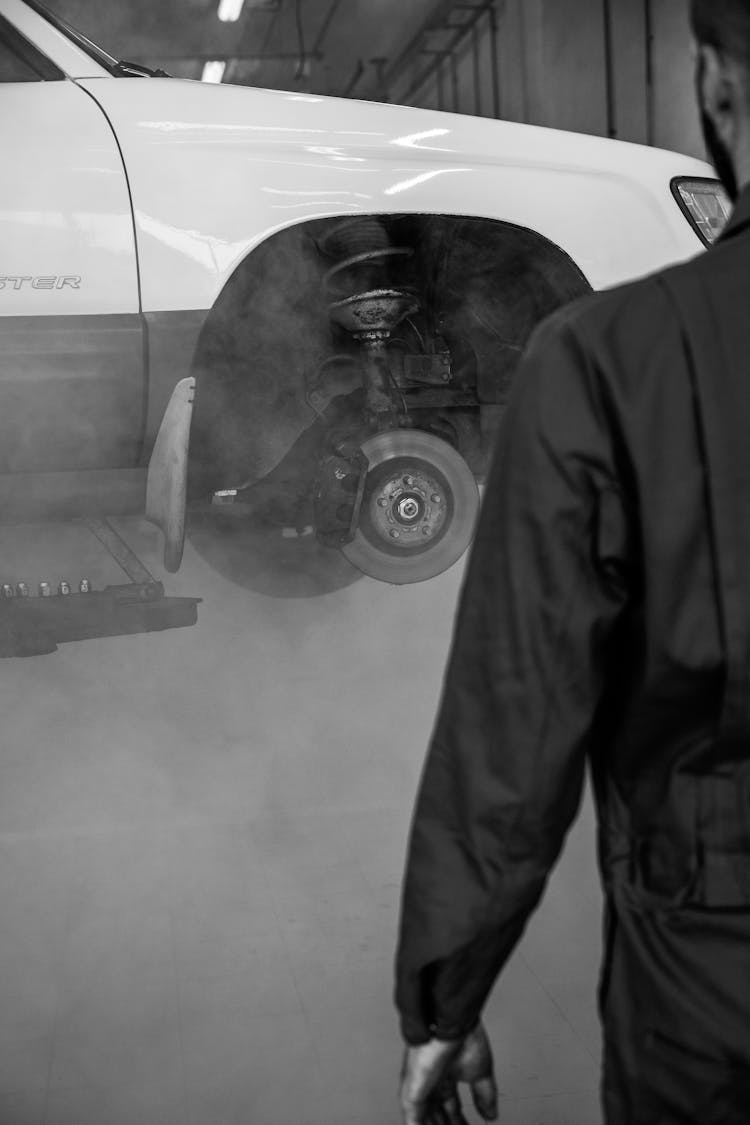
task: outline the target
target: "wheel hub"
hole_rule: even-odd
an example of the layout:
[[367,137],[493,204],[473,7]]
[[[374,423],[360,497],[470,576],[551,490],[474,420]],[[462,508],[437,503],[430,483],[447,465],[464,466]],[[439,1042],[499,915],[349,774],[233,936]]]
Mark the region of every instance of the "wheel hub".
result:
[[402,470],[385,479],[372,495],[370,509],[371,526],[376,533],[402,548],[413,547],[438,534],[445,523],[448,512],[446,501],[428,468],[415,463],[405,475]]
[[406,495],[397,503],[395,515],[397,519],[406,524],[410,524],[418,518],[423,509],[419,498],[414,495]]

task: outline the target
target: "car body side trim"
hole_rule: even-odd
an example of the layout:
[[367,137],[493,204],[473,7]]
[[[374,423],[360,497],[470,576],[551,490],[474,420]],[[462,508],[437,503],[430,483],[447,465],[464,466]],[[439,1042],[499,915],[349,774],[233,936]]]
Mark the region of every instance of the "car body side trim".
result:
[[0,473],[0,508],[3,524],[24,523],[40,520],[64,520],[95,514],[105,516],[142,514],[145,507],[146,471],[143,467],[122,469],[77,470],[65,472],[24,472]]
[[140,313],[122,314],[39,316],[6,316],[0,322],[0,472],[25,472],[128,467],[138,464],[143,430],[143,322]]

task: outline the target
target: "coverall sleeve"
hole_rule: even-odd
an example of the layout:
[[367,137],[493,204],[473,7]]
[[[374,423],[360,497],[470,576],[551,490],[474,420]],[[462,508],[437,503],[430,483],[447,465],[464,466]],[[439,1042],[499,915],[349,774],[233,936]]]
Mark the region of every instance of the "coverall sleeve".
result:
[[536,330],[520,364],[495,453],[460,600],[438,714],[424,766],[413,817],[402,895],[395,996],[405,1040],[414,1045],[432,1037],[460,1038],[475,1026],[489,991],[537,903],[580,803],[589,734],[602,690],[604,645],[627,598],[626,511],[615,473],[611,425],[595,364],[567,316],[557,313]]

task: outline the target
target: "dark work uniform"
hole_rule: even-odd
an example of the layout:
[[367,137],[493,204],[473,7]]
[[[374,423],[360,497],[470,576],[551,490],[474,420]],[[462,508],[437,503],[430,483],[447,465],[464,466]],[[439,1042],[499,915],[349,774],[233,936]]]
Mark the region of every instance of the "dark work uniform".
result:
[[750,1119],[750,262],[750,191],[745,191],[722,238],[710,251],[665,273],[567,305],[536,329],[519,370],[492,469],[458,612],[443,695],[416,803],[403,894],[396,995],[406,1042],[461,1036],[474,1026],[493,982],[522,933],[579,807],[586,764],[590,765],[598,813],[600,866],[607,904],[605,960],[599,990],[605,1036],[604,1100],[608,1125],[746,1124]]

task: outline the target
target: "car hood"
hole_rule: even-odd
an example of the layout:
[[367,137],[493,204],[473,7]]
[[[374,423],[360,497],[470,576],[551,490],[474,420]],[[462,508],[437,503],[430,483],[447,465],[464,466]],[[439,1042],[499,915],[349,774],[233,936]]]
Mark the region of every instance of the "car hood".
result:
[[216,85],[177,79],[102,79],[84,79],[84,84],[107,111],[116,109],[152,132],[156,144],[160,136],[192,143],[261,150],[272,145],[302,146],[305,151],[335,160],[353,160],[377,157],[432,163],[461,162],[503,164],[609,172],[632,178],[680,175],[714,175],[709,165],[692,157],[634,144],[536,126],[402,106],[222,84]]

